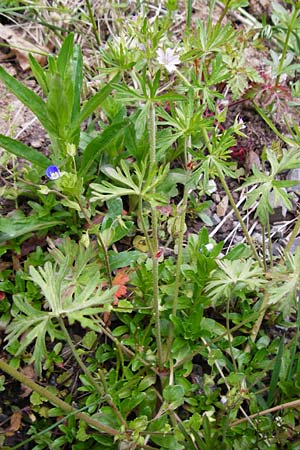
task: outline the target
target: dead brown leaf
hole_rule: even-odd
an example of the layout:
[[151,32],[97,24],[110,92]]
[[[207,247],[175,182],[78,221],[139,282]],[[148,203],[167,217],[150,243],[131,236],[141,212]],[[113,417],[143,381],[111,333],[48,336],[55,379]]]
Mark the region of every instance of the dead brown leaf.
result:
[[10,419],[10,426],[5,431],[5,435],[8,436],[12,436],[20,429],[21,425],[22,414],[21,411],[15,411],[12,415]]
[[32,53],[37,61],[43,66],[47,60],[47,56],[39,53],[49,54],[49,50],[40,46],[34,44],[22,36],[20,32],[10,26],[0,24],[0,49],[5,49],[2,51],[3,55],[0,55],[0,61],[5,59],[6,60],[10,58],[15,57],[18,63],[24,72],[30,68],[28,56],[29,53]]
[[[35,380],[36,378],[36,374],[32,365],[28,365],[21,369],[21,371],[24,375],[32,380]],[[21,383],[22,393],[20,396],[20,398],[24,398],[30,395],[32,391],[32,389],[27,386]]]
[[256,166],[257,170],[261,168],[261,162],[259,156],[251,149],[250,148],[246,155],[246,159],[245,164],[246,170],[249,171],[254,167],[252,166]]

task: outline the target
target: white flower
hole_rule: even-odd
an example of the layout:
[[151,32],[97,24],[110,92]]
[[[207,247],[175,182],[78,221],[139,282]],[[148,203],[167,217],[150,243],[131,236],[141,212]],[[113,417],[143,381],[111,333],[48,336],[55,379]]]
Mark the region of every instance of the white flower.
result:
[[177,65],[180,64],[180,59],[178,54],[176,54],[174,49],[168,48],[165,50],[158,48],[156,53],[157,53],[158,58],[157,59],[159,64],[163,65],[167,70],[170,74],[171,73],[175,70]]

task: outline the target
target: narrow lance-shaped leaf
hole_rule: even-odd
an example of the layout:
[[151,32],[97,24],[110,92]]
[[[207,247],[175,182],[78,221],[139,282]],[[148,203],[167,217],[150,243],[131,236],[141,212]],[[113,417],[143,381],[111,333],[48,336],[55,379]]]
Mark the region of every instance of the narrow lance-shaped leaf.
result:
[[0,146],[10,153],[11,153],[21,158],[25,159],[38,166],[45,169],[50,165],[51,165],[51,161],[44,155],[36,150],[22,143],[7,136],[0,134]]
[[69,63],[73,53],[74,47],[74,34],[70,33],[66,38],[63,43],[58,55],[57,60],[57,67],[59,72],[62,77],[63,78],[64,78],[67,68],[68,70]]
[[101,88],[99,92],[89,99],[88,101],[82,109],[78,119],[79,124],[81,123],[95,111],[107,97],[111,92],[113,90],[114,86],[113,84],[117,82],[119,80],[120,76],[118,73],[111,81],[102,88]]
[[84,176],[88,170],[100,153],[104,151],[106,147],[110,144],[110,142],[120,136],[129,125],[129,120],[125,120],[111,125],[107,128],[98,136],[91,141],[84,150],[79,173],[80,176]]
[[82,85],[83,73],[82,75],[83,66],[82,53],[80,47],[76,46],[74,50],[73,61],[74,66],[72,76],[73,77],[74,93],[73,105],[72,114],[72,122],[76,121],[79,115],[80,111],[80,98]]
[[0,66],[0,78],[5,84],[8,90],[14,94],[19,100],[33,112],[44,127],[50,132],[52,131],[52,127],[51,123],[48,118],[45,102],[34,92],[22,84],[9,74]]
[[31,69],[31,70],[39,85],[42,89],[45,96],[48,92],[48,86],[47,81],[44,70],[36,60],[30,53],[29,55],[29,61]]

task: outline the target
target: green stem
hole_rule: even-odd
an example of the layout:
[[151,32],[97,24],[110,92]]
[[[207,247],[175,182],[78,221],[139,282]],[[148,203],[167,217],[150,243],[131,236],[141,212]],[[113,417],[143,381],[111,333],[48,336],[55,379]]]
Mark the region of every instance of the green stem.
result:
[[230,330],[230,322],[229,318],[230,308],[230,300],[228,297],[226,305],[226,325],[228,340],[229,350],[230,354],[233,364],[234,370],[237,374],[238,371],[238,368],[235,360],[232,343],[232,336]]
[[192,0],[186,0],[186,29],[189,33],[191,30],[191,26],[192,8]]
[[[101,236],[101,234],[99,230],[96,234],[97,241],[99,246],[102,249],[104,257],[104,261],[110,289],[112,286],[112,278],[110,265],[108,253],[107,248]],[[76,199],[83,215],[86,221],[90,227],[94,225],[93,224],[86,212],[86,211],[79,197],[76,197]]]
[[220,16],[215,26],[216,27],[220,27],[224,18],[226,15],[228,11],[230,6],[231,0],[227,0],[224,6],[224,8],[221,15]]
[[288,253],[291,249],[293,243],[295,239],[299,232],[300,228],[300,213],[299,213],[294,227],[292,232],[290,236],[287,244],[285,248],[285,252]]
[[[153,304],[154,308],[155,324],[157,348],[157,363],[159,370],[162,370],[162,360],[163,362],[162,349],[161,331],[160,320],[160,309],[159,284],[159,276],[158,272],[159,266],[157,255],[159,246],[158,239],[158,213],[155,207],[152,205],[151,210],[152,238],[151,247],[151,255],[153,266]],[[156,127],[155,106],[151,101],[149,112],[149,152],[150,156],[149,161],[149,172],[152,174],[155,169],[156,165]],[[156,191],[153,188],[153,193]]]
[[254,244],[240,213],[235,203],[231,193],[222,172],[218,166],[216,165],[215,167],[218,173],[218,176],[227,196],[242,229],[246,239],[248,243],[251,248],[253,255],[261,267],[263,267],[263,264],[257,252]]
[[156,165],[156,122],[155,111],[155,107],[153,102],[150,103],[149,114],[149,143],[150,163],[150,172]]
[[193,86],[188,80],[181,72],[180,70],[176,69],[174,71],[182,80],[186,85],[187,86],[190,88],[194,87]]
[[90,20],[92,25],[93,33],[95,37],[96,41],[99,46],[101,46],[101,40],[100,40],[98,31],[96,23],[94,17],[90,2],[89,0],[86,0],[86,3],[89,15]]
[[[271,235],[271,230],[269,218],[268,216],[267,229],[268,240],[269,254],[269,262],[271,269],[273,266],[273,251]],[[265,265],[265,271],[267,270],[266,263]]]
[[[268,306],[269,294],[265,292],[259,311],[259,315],[252,329],[250,336],[250,340],[254,343],[256,339],[262,323],[266,310]],[[250,353],[251,349],[250,343],[248,343],[245,349],[245,353]]]
[[266,272],[267,268],[267,264],[266,249],[266,229],[265,225],[262,225],[262,243],[263,261],[264,269]]
[[[263,267],[263,263],[257,253],[255,246],[247,229],[245,225],[238,209],[233,198],[224,176],[218,164],[215,163],[214,166],[218,174],[219,179],[224,189],[232,208],[234,211],[241,227],[244,233],[246,239],[252,250],[253,254],[255,258],[258,262],[261,267]],[[202,133],[208,150],[211,155],[213,153],[212,148],[207,132],[205,128],[201,128]]]
[[143,214],[143,201],[142,197],[139,198],[138,209],[138,216],[141,227],[145,238],[149,253],[152,259],[154,257],[155,253],[153,252],[153,248],[152,244],[147,228]]
[[91,384],[102,398],[104,393],[106,397],[105,399],[109,405],[113,410],[125,428],[127,428],[127,423],[121,415],[117,408],[112,401],[109,395],[108,388],[105,377],[101,369],[98,366],[98,371],[102,385],[102,389],[99,385],[81,359],[73,343],[68,331],[65,326],[62,318],[58,316],[58,321],[61,328],[72,353],[76,361]]
[[82,420],[86,423],[91,427],[100,431],[100,432],[108,434],[114,436],[120,435],[120,431],[115,429],[100,422],[92,418],[86,414],[78,411],[70,405],[64,401],[59,398],[54,394],[47,389],[39,385],[22,373],[10,366],[2,359],[0,359],[0,369],[21,383],[27,386],[31,389],[47,399],[53,405],[58,407],[67,413],[76,413],[76,417]]
[[[180,209],[180,212],[178,211],[180,219],[179,224],[179,230],[177,242],[178,254],[177,252],[176,270],[174,292],[173,296],[172,311],[172,316],[175,317],[177,313],[178,301],[181,279],[181,271],[183,252],[183,243],[185,231],[186,212],[187,208],[189,188],[189,182],[190,174],[188,170],[186,170],[186,177],[183,195],[182,205]],[[167,352],[168,360],[170,354],[171,348],[174,338],[174,326],[171,321],[169,335],[167,343]],[[187,139],[185,142],[185,162],[187,162],[186,147],[187,149]]]
[[281,76],[285,60],[288,48],[289,41],[291,33],[294,27],[294,22],[297,17],[298,13],[298,9],[294,7],[294,9],[290,22],[289,22],[287,30],[284,44],[278,68],[276,80],[275,84],[276,86],[279,84],[280,80],[280,76]]

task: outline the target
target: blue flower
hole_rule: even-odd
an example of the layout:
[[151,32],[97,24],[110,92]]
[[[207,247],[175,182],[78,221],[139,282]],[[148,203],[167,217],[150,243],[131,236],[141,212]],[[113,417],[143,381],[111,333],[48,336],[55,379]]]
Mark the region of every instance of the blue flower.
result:
[[59,168],[57,166],[51,165],[53,166],[48,166],[45,172],[46,176],[51,180],[55,180],[59,178],[61,174]]

